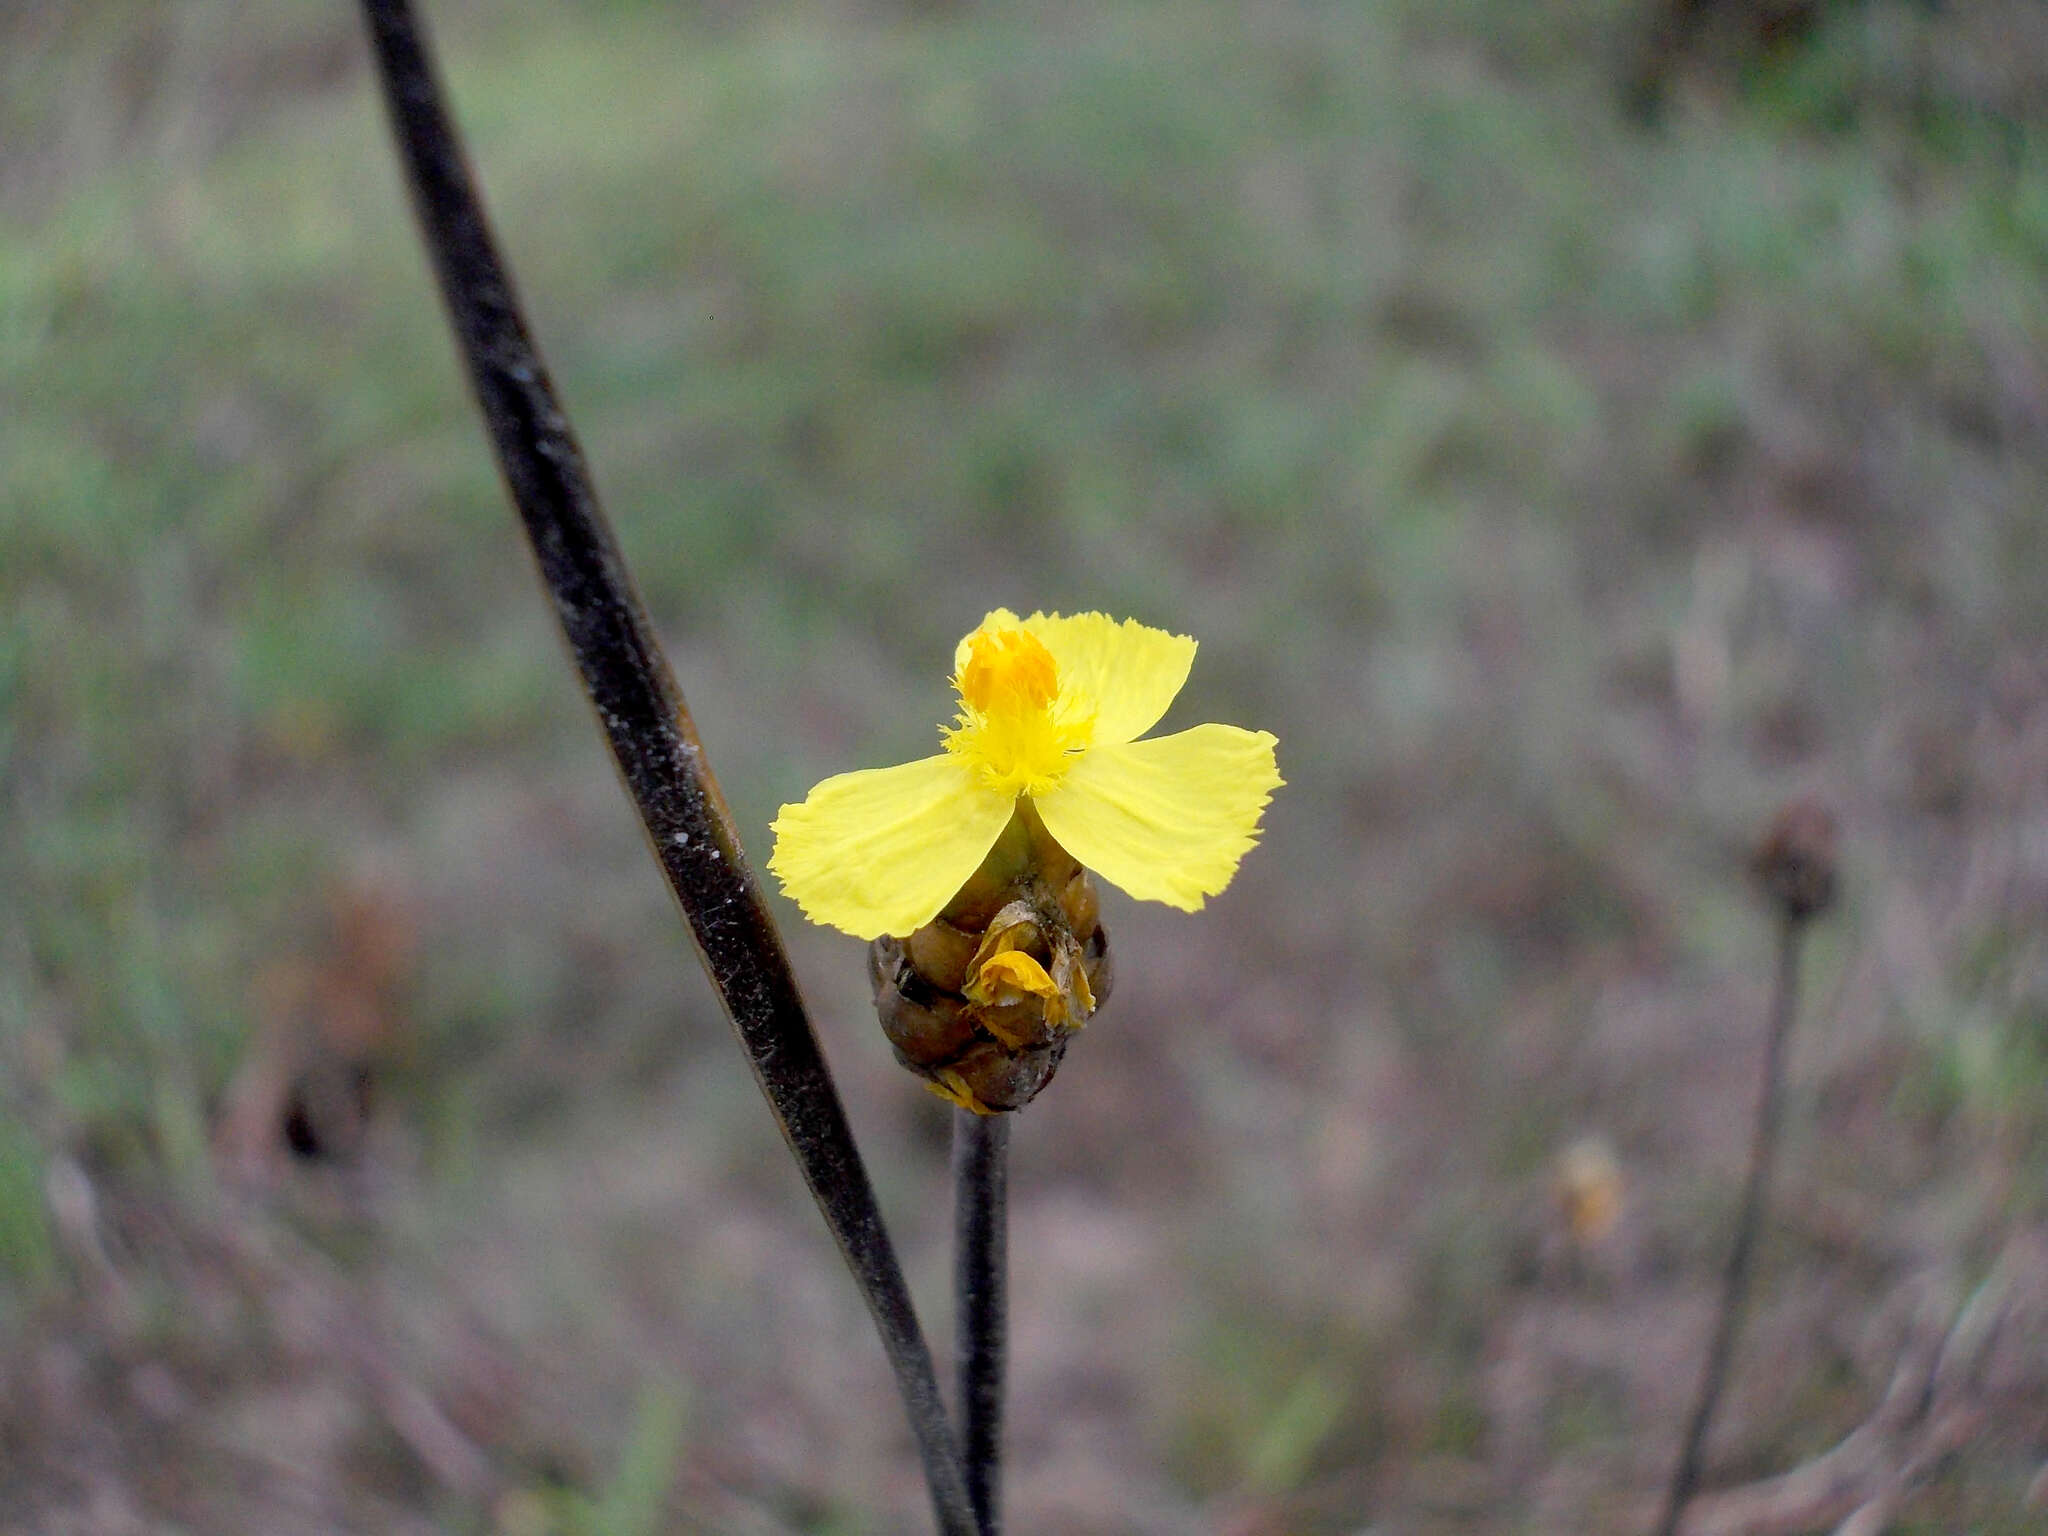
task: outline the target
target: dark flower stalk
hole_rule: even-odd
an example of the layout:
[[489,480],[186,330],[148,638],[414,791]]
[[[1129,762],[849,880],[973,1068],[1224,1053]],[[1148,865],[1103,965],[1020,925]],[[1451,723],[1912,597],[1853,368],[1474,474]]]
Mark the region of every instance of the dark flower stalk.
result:
[[946,1536],[974,1536],[977,1527],[927,1346],[838,1095],[773,924],[679,690],[636,593],[565,415],[520,312],[509,274],[495,244],[409,0],[362,0],[376,65],[426,246],[499,463],[583,682],[627,789],[765,1097],[876,1322],[920,1449],[940,1531]]
[[1767,1033],[1761,1093],[1754,1129],[1746,1189],[1724,1274],[1717,1317],[1694,1408],[1657,1529],[1657,1536],[1677,1536],[1684,1513],[1698,1485],[1708,1433],[1728,1375],[1747,1296],[1754,1246],[1761,1227],[1782,1114],[1782,1081],[1787,1047],[1798,1004],[1799,963],[1808,924],[1832,903],[1835,885],[1835,824],[1831,813],[1817,801],[1801,800],[1781,810],[1752,859],[1752,869],[1779,916],[1777,969]]
[[1007,1250],[1008,1116],[959,1108],[953,1114],[952,1170],[955,1184],[955,1278],[958,1405],[963,1461],[969,1496],[983,1536],[999,1536],[1002,1527],[1000,1497],[1002,1424],[1007,1338]]

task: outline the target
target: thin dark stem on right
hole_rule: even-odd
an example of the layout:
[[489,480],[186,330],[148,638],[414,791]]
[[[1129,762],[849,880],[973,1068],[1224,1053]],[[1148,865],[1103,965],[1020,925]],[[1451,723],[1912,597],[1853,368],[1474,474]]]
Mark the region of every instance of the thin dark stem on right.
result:
[[955,1247],[956,1340],[961,1451],[969,1498],[982,1536],[999,1536],[1002,1522],[1000,1504],[1001,1444],[1007,1337],[1007,1204],[1009,1116],[1002,1114],[982,1115],[963,1109],[954,1112],[952,1170],[955,1186]]
[[1762,1089],[1753,1136],[1747,1185],[1724,1275],[1718,1314],[1695,1405],[1656,1536],[1677,1536],[1686,1506],[1697,1489],[1706,1440],[1728,1374],[1748,1292],[1752,1256],[1763,1215],[1780,1126],[1783,1070],[1786,1048],[1797,1006],[1799,960],[1809,916],[1794,910],[1781,911],[1777,971],[1765,1054]]

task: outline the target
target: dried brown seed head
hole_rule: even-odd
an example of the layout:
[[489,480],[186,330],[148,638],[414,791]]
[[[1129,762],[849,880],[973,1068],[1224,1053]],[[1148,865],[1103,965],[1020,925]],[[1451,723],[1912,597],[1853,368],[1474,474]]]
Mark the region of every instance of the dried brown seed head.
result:
[[1774,818],[1750,860],[1752,871],[1775,902],[1795,921],[1815,917],[1833,903],[1837,885],[1837,821],[1828,804],[1815,797],[1803,797],[1787,803]]

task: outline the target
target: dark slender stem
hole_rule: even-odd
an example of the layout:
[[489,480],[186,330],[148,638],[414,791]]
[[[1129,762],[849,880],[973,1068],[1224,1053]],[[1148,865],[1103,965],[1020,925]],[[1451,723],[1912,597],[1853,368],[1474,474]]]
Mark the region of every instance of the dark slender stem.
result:
[[446,106],[421,28],[407,0],[362,0],[381,83],[421,226],[457,340],[503,473],[570,649],[624,782],[764,1094],[874,1318],[917,1437],[940,1529],[947,1536],[972,1536],[976,1528],[927,1345],[844,1112],[776,931],[680,693],[633,586],[566,418],[520,312]]
[[952,1169],[955,1185],[955,1276],[958,1394],[962,1449],[968,1493],[983,1536],[1000,1536],[1001,1448],[1007,1337],[1007,1245],[1008,1115],[978,1115],[965,1109],[954,1112]]
[[1753,1134],[1747,1184],[1724,1274],[1719,1309],[1694,1408],[1656,1536],[1676,1536],[1685,1508],[1697,1487],[1706,1440],[1727,1377],[1747,1295],[1754,1245],[1761,1225],[1780,1124],[1784,1058],[1797,1006],[1799,960],[1808,916],[1787,909],[1781,917],[1776,977],[1765,1053],[1761,1094]]

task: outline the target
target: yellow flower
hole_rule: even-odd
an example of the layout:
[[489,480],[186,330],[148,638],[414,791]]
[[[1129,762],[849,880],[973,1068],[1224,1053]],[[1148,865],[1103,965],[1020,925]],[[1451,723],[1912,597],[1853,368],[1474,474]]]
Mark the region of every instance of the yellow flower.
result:
[[1186,680],[1197,646],[1193,639],[1099,614],[1017,616],[997,609],[956,648],[954,682],[961,700],[956,725],[941,730],[943,753],[900,766],[841,774],[818,784],[801,804],[782,806],[770,868],[810,920],[865,938],[910,934],[930,922],[973,875],[1025,800],[1054,839],[1084,865],[1136,897],[1192,910],[1225,887],[1256,838],[1261,811],[1278,785],[1274,735],[1211,723],[1159,739],[1136,739],[1159,720]]

